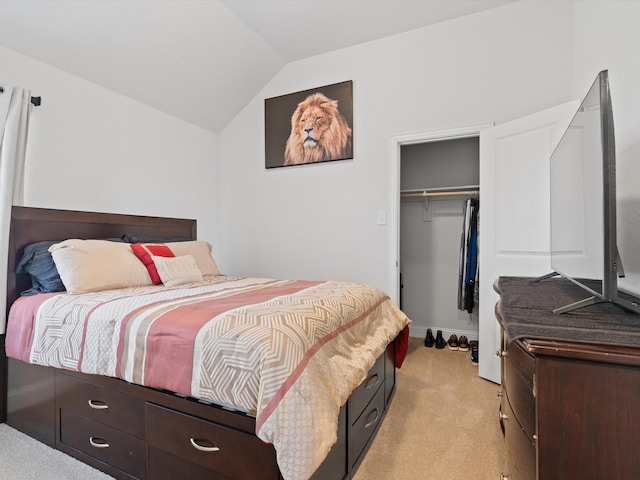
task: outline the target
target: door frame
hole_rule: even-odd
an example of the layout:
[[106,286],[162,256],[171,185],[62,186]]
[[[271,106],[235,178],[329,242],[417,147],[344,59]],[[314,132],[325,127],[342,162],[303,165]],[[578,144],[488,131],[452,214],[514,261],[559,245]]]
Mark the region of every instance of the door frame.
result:
[[399,265],[400,251],[400,211],[401,147],[407,145],[426,143],[473,137],[480,137],[480,132],[493,126],[493,124],[481,124],[471,126],[435,131],[423,132],[411,134],[392,136],[390,140],[390,170],[389,181],[390,203],[389,207],[390,261],[389,295],[393,302],[399,305],[400,293]]

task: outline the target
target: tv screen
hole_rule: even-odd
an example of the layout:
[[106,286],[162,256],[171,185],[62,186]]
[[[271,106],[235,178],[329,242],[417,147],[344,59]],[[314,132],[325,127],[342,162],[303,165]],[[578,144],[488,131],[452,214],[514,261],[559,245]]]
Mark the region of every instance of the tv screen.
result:
[[552,155],[550,164],[551,222],[551,266],[554,272],[572,281],[592,294],[588,297],[574,304],[556,309],[553,313],[563,313],[567,311],[605,301],[619,304],[629,310],[640,312],[637,302],[618,297],[617,278],[624,275],[618,252],[616,238],[616,196],[615,141],[611,100],[607,70],[599,73]]

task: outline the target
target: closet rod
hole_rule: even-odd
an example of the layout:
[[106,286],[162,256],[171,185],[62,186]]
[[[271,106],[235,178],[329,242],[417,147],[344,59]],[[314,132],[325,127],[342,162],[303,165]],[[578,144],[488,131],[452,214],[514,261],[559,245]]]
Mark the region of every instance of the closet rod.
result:
[[426,190],[421,192],[401,192],[401,197],[430,197],[445,196],[468,195],[479,195],[479,189],[475,189],[473,190],[463,190],[441,191],[436,191],[430,192]]

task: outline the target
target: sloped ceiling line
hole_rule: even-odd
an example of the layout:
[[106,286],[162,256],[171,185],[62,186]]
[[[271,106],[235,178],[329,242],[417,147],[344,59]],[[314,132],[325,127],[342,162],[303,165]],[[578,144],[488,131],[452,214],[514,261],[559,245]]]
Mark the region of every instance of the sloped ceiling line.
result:
[[110,0],[74,1],[70,0],[3,0],[0,4],[0,44],[18,52],[142,102],[159,110],[218,134],[252,98],[289,62],[325,53],[511,3],[516,0],[304,0],[209,0],[203,1],[181,0],[120,1]]

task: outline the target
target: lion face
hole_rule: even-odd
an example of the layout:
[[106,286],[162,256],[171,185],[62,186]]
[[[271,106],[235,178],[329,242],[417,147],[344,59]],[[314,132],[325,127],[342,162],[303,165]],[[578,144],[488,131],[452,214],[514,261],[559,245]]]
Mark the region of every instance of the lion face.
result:
[[313,93],[298,105],[291,119],[291,133],[287,142],[285,152],[285,165],[289,165],[309,163],[344,158],[349,152],[351,145],[351,129],[342,115],[338,112],[338,102],[328,98],[320,93]]
[[297,135],[301,136],[304,148],[313,148],[317,146],[328,127],[330,119],[326,116],[324,111],[315,105],[302,113],[295,127]]

